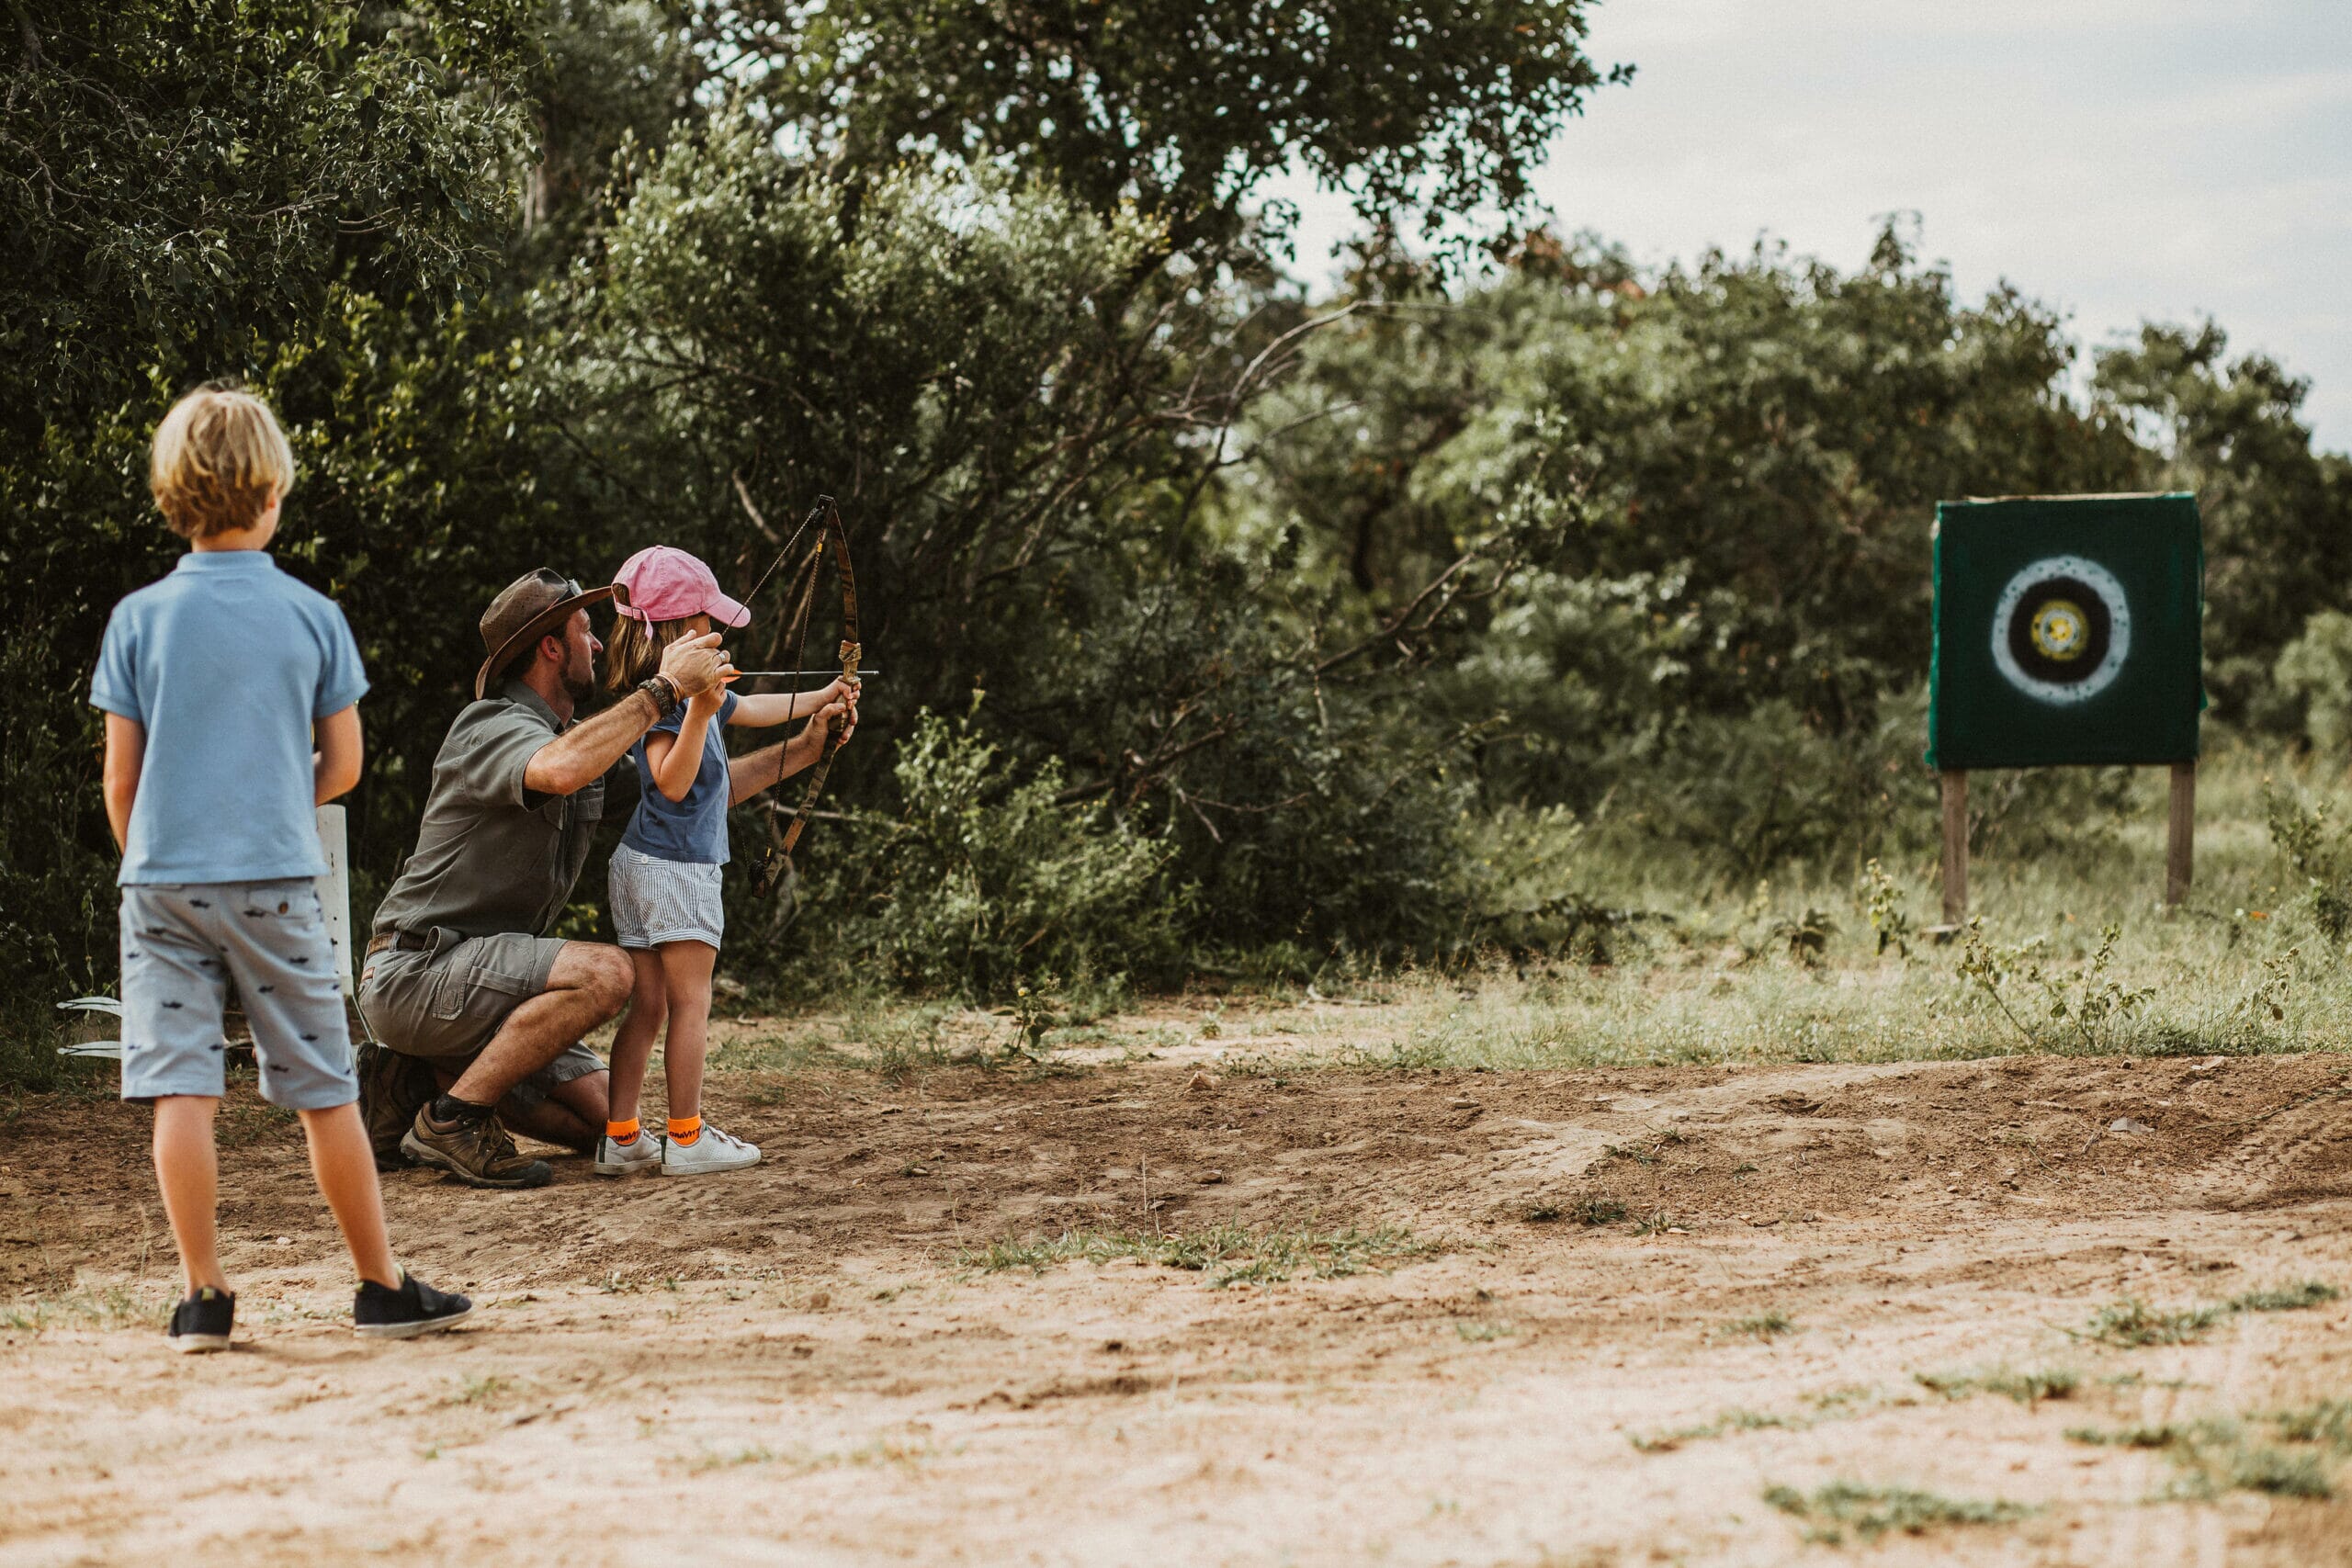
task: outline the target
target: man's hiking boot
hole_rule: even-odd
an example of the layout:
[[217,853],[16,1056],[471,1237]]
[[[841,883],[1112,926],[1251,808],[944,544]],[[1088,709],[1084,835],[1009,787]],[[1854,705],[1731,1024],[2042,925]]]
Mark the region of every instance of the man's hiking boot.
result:
[[361,1109],[377,1168],[381,1170],[401,1169],[412,1163],[401,1145],[419,1110],[435,1097],[437,1086],[431,1067],[424,1062],[371,1042],[359,1043],[355,1054]]
[[400,1146],[402,1152],[418,1163],[444,1170],[472,1186],[495,1189],[543,1188],[552,1180],[552,1169],[543,1161],[521,1155],[506,1128],[490,1112],[445,1123],[435,1121],[430,1102],[419,1109]]
[[177,1303],[167,1328],[167,1342],[175,1352],[187,1353],[217,1351],[229,1349],[233,1325],[235,1298],[233,1294],[206,1285]]
[[474,1306],[468,1296],[438,1291],[401,1270],[401,1285],[392,1290],[372,1280],[363,1280],[356,1293],[354,1314],[355,1329],[360,1336],[381,1338],[407,1338],[453,1326],[469,1318]]

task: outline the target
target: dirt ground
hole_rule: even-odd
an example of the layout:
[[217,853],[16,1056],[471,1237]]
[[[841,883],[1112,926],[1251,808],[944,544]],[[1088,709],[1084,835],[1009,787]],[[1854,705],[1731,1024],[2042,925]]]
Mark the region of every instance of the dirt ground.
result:
[[[243,1297],[235,1354],[171,1357],[151,1315],[175,1278],[144,1154],[145,1115],[107,1101],[32,1102],[0,1135],[0,1346],[8,1393],[0,1461],[0,1562],[611,1562],[1020,1563],[2352,1563],[2352,1493],[2298,1498],[2233,1483],[2230,1458],[2271,1444],[2270,1413],[2352,1395],[2352,1294],[2301,1310],[2221,1312],[2182,1344],[2127,1348],[2091,1337],[2093,1315],[2123,1297],[2177,1309],[2310,1280],[2352,1288],[2352,1058],[2083,1059],[1508,1074],[1309,1069],[1130,1055],[1055,1076],[933,1066],[891,1079],[855,1070],[715,1074],[711,1113],[769,1155],[740,1178],[603,1184],[570,1156],[548,1190],[479,1194],[414,1171],[387,1178],[396,1239],[421,1275],[473,1292],[484,1308],[464,1332],[386,1347],[350,1335],[345,1268],[289,1124],[250,1108],[225,1120],[223,1239]],[[1821,1488],[1912,1488],[1996,1517],[1883,1531]],[[2097,1445],[2065,1433],[2201,1422],[2202,1444]],[[2070,1393],[2026,1403],[1955,1380],[2002,1375],[2074,1373]],[[1070,1237],[1065,1260],[989,1246]],[[1766,1500],[1775,1487],[1815,1499],[1804,1517]],[[1199,1269],[1201,1238],[1224,1236],[1229,1257]]]

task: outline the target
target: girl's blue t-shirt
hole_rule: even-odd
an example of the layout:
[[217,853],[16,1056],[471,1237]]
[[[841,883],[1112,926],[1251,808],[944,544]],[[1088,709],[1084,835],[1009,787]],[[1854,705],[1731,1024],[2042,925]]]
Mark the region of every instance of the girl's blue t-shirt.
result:
[[[729,860],[727,818],[730,788],[723,730],[741,700],[730,691],[707,728],[703,757],[694,783],[683,801],[671,801],[654,782],[643,738],[631,750],[640,788],[640,801],[622,838],[625,845],[655,858],[692,863],[724,864]],[[683,705],[648,732],[680,734],[686,712]]]

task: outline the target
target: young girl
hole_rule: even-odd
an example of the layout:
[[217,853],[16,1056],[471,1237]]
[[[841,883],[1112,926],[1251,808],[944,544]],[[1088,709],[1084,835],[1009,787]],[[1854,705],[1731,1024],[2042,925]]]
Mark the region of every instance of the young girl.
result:
[[[844,741],[855,726],[855,685],[837,681],[820,692],[739,697],[720,686],[684,702],[632,749],[642,797],[610,864],[609,896],[618,940],[635,964],[632,1005],[612,1044],[609,1120],[593,1168],[605,1176],[657,1170],[667,1177],[741,1169],[759,1161],[759,1149],[701,1122],[699,1108],[713,972],[723,929],[721,868],[729,858],[728,807],[819,760],[830,719],[845,716]],[[629,558],[616,579],[627,591],[608,661],[607,684],[626,692],[651,676],[670,644],[721,626],[740,628],[750,617],[743,605],[722,592],[708,567],[690,554],[658,545]],[[637,1108],[654,1038],[666,1014],[667,1138],[641,1134]],[[797,716],[812,720],[790,739],[730,762],[718,729],[725,726],[770,727]]]

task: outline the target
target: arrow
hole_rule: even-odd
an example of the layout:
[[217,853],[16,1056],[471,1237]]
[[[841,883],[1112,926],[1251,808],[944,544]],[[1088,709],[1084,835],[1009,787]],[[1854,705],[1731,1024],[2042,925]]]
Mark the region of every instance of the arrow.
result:
[[[737,671],[736,675],[741,678],[799,678],[820,677],[830,680],[839,679],[841,672],[836,670]],[[859,677],[878,676],[881,672],[878,669],[858,669],[854,673]]]

